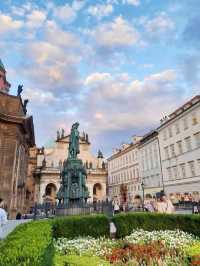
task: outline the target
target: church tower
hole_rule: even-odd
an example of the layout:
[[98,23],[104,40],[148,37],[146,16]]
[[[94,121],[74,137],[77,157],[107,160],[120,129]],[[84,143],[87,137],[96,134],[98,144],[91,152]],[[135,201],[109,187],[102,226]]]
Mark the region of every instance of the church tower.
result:
[[7,94],[9,93],[9,89],[11,85],[10,84],[6,79],[6,71],[4,66],[0,58],[0,92],[2,92]]

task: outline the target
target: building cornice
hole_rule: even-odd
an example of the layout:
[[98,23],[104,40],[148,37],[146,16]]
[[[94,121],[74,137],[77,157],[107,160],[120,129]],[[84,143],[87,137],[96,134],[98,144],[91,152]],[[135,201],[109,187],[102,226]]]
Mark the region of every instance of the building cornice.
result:
[[172,113],[168,116],[170,118],[168,119],[160,125],[157,129],[159,131],[178,118],[183,116],[186,113],[191,110],[199,104],[200,104],[200,95],[198,95],[194,97],[179,108],[177,109]]
[[110,161],[119,157],[136,148],[138,148],[139,144],[139,142],[135,143],[130,143],[128,147],[122,150],[118,150],[120,151],[116,153],[111,156],[106,160],[109,161]]

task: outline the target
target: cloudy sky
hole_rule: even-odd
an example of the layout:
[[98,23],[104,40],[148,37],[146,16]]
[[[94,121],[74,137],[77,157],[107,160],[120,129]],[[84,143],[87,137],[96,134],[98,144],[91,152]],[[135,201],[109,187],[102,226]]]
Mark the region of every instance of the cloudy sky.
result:
[[200,44],[200,9],[199,0],[82,0],[27,1],[19,0],[1,0],[0,7],[0,56],[7,70],[8,79],[12,85],[11,93],[16,94],[18,84],[24,84],[23,99],[27,98],[31,101],[28,106],[29,111],[34,117],[36,141],[38,146],[44,145],[54,138],[59,127],[69,131],[72,123],[76,121],[81,122],[80,130],[88,132],[95,152],[100,147],[107,156],[112,152],[112,148],[117,147],[124,142],[130,142],[132,135],[141,135],[159,125],[159,120],[189,99],[200,92],[200,56],[199,52]]

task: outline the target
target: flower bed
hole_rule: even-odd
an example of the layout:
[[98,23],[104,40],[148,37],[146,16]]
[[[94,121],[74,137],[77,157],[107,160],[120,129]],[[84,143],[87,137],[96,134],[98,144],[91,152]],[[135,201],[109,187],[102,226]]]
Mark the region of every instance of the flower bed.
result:
[[150,232],[139,229],[134,231],[123,239],[117,240],[112,240],[104,238],[100,238],[96,239],[92,237],[85,237],[77,238],[72,240],[64,238],[55,239],[54,245],[57,252],[60,256],[80,256],[80,258],[87,256],[97,257],[109,265],[142,265],[146,266],[160,265],[165,266],[172,265],[176,266],[181,265],[191,265],[190,251],[191,247],[200,245],[199,238],[193,235],[179,230],[173,231],[168,230],[164,231],[154,231]]

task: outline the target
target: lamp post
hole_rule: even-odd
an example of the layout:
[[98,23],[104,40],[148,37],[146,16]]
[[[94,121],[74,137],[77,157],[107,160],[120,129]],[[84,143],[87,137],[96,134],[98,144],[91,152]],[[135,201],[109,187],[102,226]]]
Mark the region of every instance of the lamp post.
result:
[[144,212],[144,183],[143,180],[141,184],[142,190],[142,206]]

